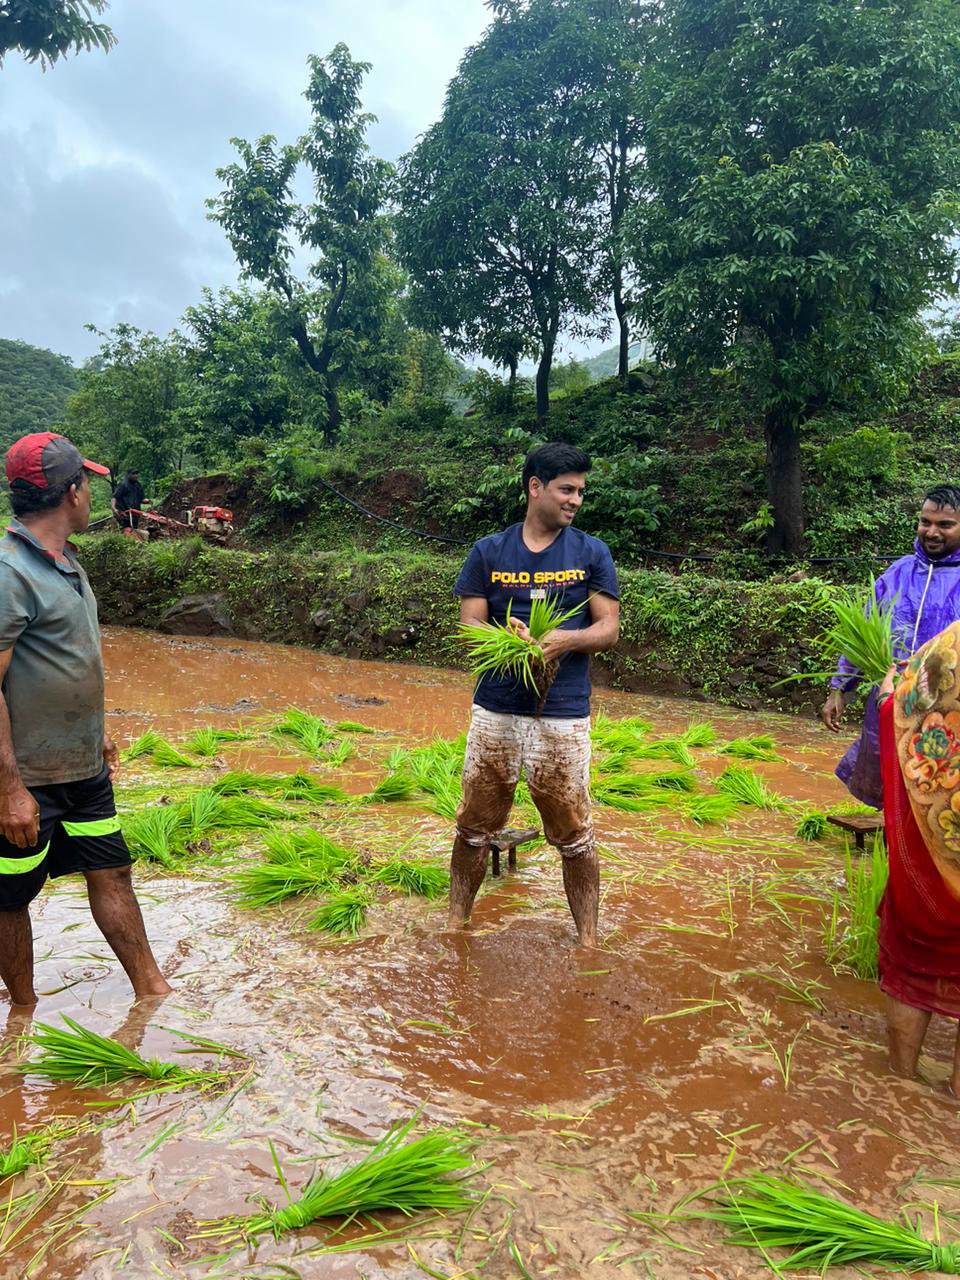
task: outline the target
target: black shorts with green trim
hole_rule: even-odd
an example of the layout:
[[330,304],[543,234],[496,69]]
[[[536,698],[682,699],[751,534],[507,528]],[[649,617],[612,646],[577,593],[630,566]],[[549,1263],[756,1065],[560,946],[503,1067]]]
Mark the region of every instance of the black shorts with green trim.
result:
[[54,878],[71,874],[129,866],[132,858],[121,832],[108,770],[105,766],[95,777],[76,782],[28,788],[38,803],[40,814],[38,843],[31,849],[21,849],[0,837],[0,911],[19,909],[29,904],[39,893],[48,876]]

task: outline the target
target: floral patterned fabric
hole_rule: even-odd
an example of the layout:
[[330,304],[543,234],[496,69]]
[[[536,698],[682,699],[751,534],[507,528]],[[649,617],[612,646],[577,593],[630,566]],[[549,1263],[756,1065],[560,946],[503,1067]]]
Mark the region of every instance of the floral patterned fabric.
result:
[[947,890],[960,901],[960,671],[960,623],[954,623],[920,649],[911,659],[899,682],[894,697],[894,722],[896,749],[910,806],[925,844]]

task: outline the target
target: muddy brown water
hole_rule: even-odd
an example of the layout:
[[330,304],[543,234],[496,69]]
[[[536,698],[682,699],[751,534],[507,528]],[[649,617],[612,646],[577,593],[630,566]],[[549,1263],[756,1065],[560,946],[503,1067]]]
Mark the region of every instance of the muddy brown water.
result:
[[[254,913],[236,907],[219,872],[180,878],[137,868],[138,891],[161,965],[176,989],[164,1002],[132,1004],[126,981],[91,922],[78,885],[61,881],[34,905],[40,1021],[57,1022],[62,1012],[147,1054],[176,1055],[175,1028],[226,1043],[249,1057],[253,1074],[226,1094],[175,1093],[133,1101],[134,1085],[106,1092],[55,1085],[16,1070],[21,1017],[10,1015],[0,1068],[0,1100],[5,1134],[72,1117],[89,1129],[62,1140],[44,1169],[0,1186],[0,1275],[110,1280],[114,1277],[523,1277],[703,1277],[726,1280],[770,1274],[760,1258],[724,1245],[714,1227],[695,1224],[657,1228],[628,1214],[667,1208],[718,1178],[776,1165],[824,1179],[884,1215],[937,1199],[948,1239],[960,1198],[944,1181],[956,1177],[960,1115],[944,1093],[952,1028],[935,1024],[920,1084],[893,1079],[884,1068],[882,1004],[876,986],[832,972],[824,960],[823,905],[844,872],[841,843],[798,844],[790,816],[745,810],[726,830],[688,828],[669,810],[650,818],[601,810],[597,823],[604,851],[603,950],[575,950],[555,856],[543,846],[521,853],[519,871],[485,885],[469,935],[442,933],[443,906],[400,898],[374,910],[361,938],[343,943],[305,930],[297,904]],[[203,725],[252,724],[293,704],[333,720],[356,719],[380,731],[342,771],[349,791],[369,790],[391,745],[462,732],[469,714],[469,686],[460,673],[334,659],[298,649],[110,630],[105,635],[109,724],[123,740],[151,725],[171,739]],[[198,1223],[250,1211],[257,1196],[281,1202],[270,1143],[293,1188],[303,1185],[319,1158],[340,1167],[344,1139],[373,1138],[420,1107],[431,1121],[464,1123],[477,1135],[484,1201],[470,1219],[414,1222],[407,1239],[338,1255],[317,1252],[327,1238],[321,1227],[234,1250],[199,1235]],[[790,798],[826,805],[844,797],[831,772],[839,743],[811,722],[602,690],[595,701],[613,715],[640,714],[666,733],[709,717],[724,738],[765,730],[775,736],[784,761],[755,767]],[[372,818],[399,846],[440,858],[450,839],[449,823],[413,805],[382,807]],[[291,770],[305,759],[282,748],[240,743],[224,751],[231,765]],[[706,751],[698,765],[705,783],[724,763]],[[17,1197],[37,1196],[32,1219]]]

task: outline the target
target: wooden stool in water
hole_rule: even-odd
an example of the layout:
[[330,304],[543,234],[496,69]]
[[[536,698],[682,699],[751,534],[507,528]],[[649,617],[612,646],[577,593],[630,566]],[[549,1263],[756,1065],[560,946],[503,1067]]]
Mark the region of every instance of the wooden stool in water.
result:
[[538,828],[519,829],[515,828],[507,828],[498,833],[496,837],[491,841],[491,872],[493,877],[499,877],[501,873],[500,858],[500,853],[506,851],[508,855],[508,870],[515,870],[517,866],[516,850],[519,845],[527,843],[537,838],[541,834]]
[[859,851],[864,851],[865,845],[865,836],[869,833],[884,833],[884,819],[882,813],[871,814],[829,815],[827,821],[846,832],[854,835],[856,846]]

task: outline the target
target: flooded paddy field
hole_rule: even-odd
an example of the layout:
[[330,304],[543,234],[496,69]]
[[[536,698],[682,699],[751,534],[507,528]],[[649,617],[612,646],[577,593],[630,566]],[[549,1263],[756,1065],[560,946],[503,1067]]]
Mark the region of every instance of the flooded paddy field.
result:
[[[795,838],[798,809],[739,808],[726,824],[697,827],[677,804],[638,814],[600,806],[595,815],[602,852],[601,951],[577,950],[554,852],[541,843],[520,851],[518,870],[485,882],[467,935],[444,933],[445,901],[378,893],[356,938],[309,929],[317,905],[296,897],[260,910],[241,906],[231,876],[260,853],[262,831],[215,835],[173,870],[139,861],[134,873],[149,932],[173,995],[133,1005],[126,979],[91,922],[81,885],[68,879],[49,887],[33,908],[40,1003],[32,1020],[58,1024],[62,1013],[149,1056],[209,1066],[216,1054],[183,1054],[178,1031],[226,1045],[243,1056],[219,1061],[233,1075],[223,1089],[145,1094],[135,1081],[104,1090],[53,1083],[21,1067],[35,1052],[20,1041],[31,1019],[10,1012],[0,1062],[0,1106],[6,1136],[59,1121],[65,1130],[40,1168],[0,1184],[0,1275],[73,1279],[332,1277],[639,1277],[744,1280],[772,1273],[759,1255],[726,1246],[713,1224],[659,1224],[629,1215],[664,1210],[718,1179],[766,1168],[812,1178],[888,1218],[905,1207],[954,1240],[960,1112],[945,1090],[953,1027],[935,1019],[917,1084],[887,1074],[879,989],[827,965],[824,931],[845,872],[839,834],[808,844]],[[180,746],[197,728],[245,728],[254,735],[189,768],[159,768],[143,757],[128,762],[117,796],[124,814],[182,795],[230,770],[310,774],[359,798],[384,778],[391,752],[464,732],[471,689],[463,674],[329,658],[302,649],[106,631],[108,729],[123,746],[150,728]],[[295,1193],[319,1164],[336,1170],[358,1157],[357,1144],[422,1110],[421,1124],[462,1124],[476,1141],[478,1203],[471,1212],[445,1218],[380,1214],[332,1235],[329,1223],[251,1243],[232,1236],[222,1221],[285,1200],[276,1164]],[[662,737],[709,718],[722,741],[766,732],[781,760],[745,763],[787,800],[823,808],[846,798],[831,771],[841,744],[813,722],[599,690],[594,703],[611,717],[640,716]],[[445,865],[453,824],[418,798],[396,803],[303,805],[297,821],[378,859],[394,853]],[[335,723],[358,721],[375,733],[341,732],[352,746],[336,764],[268,731],[291,705]],[[730,760],[712,746],[694,751],[697,789],[707,794]]]

